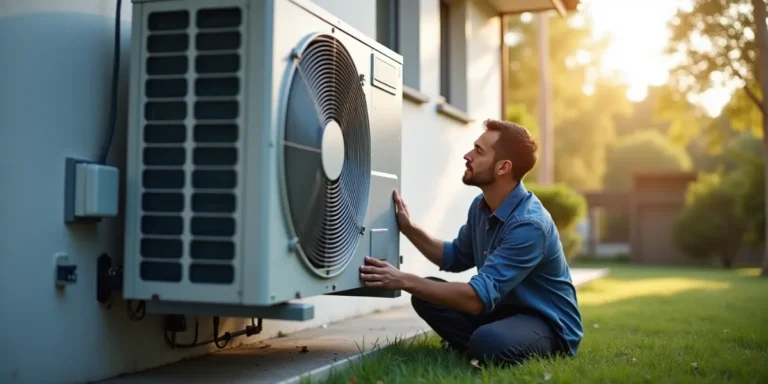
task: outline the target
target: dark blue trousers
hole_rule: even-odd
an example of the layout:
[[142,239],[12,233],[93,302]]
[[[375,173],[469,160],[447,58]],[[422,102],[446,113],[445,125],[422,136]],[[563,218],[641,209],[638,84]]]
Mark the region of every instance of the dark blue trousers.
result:
[[[411,301],[416,312],[448,345],[449,349],[465,354],[470,358],[487,363],[502,364],[506,363],[517,364],[535,355],[543,357],[558,353],[562,350],[557,337],[549,325],[538,316],[501,304],[489,315],[472,315],[443,307],[412,296]],[[430,279],[440,281],[444,280],[430,277]]]

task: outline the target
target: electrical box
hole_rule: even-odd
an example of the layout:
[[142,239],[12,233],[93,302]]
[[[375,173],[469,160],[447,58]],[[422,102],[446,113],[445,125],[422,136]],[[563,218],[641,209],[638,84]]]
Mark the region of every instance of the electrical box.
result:
[[68,158],[66,163],[65,198],[65,221],[70,222],[82,220],[98,220],[104,217],[115,217],[118,212],[119,188],[119,170],[115,167],[105,165],[83,160]]

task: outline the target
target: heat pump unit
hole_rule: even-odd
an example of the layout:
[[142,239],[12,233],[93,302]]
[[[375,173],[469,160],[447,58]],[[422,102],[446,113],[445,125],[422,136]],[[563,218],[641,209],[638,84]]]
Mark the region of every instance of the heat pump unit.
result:
[[314,317],[312,306],[296,304],[294,299],[322,295],[343,295],[395,297],[400,293],[365,289],[358,276],[366,254],[400,267],[399,236],[391,193],[400,187],[401,157],[402,57],[354,29],[311,2],[295,0],[133,0],[133,11],[127,163],[126,214],[123,294],[126,299],[145,300],[147,310],[156,313],[200,314],[304,320]]

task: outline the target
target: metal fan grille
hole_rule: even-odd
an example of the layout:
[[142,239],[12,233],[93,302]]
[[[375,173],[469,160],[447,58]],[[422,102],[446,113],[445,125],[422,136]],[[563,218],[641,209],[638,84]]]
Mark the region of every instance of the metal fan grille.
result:
[[[312,269],[321,276],[333,276],[341,272],[349,263],[362,233],[370,184],[370,164],[371,160],[370,129],[366,99],[359,74],[352,58],[339,40],[329,35],[319,35],[310,41],[298,57],[287,100],[283,149],[286,195],[293,229],[297,238],[297,248]],[[323,132],[325,127],[340,126],[343,139],[343,164],[340,175],[330,180],[323,168]]]

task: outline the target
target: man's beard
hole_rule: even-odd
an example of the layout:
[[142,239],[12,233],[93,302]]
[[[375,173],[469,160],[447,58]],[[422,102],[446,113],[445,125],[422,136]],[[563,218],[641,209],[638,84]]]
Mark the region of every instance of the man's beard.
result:
[[463,176],[462,181],[465,185],[481,187],[484,186],[489,185],[495,182],[495,176],[492,167],[479,172],[472,172]]

